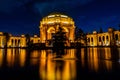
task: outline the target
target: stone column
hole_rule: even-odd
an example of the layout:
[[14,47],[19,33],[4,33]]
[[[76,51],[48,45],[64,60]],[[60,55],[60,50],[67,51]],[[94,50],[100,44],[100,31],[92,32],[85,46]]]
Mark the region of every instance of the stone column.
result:
[[21,35],[21,47],[26,47],[26,39],[24,35]]
[[108,36],[108,41],[110,47],[111,38],[110,33]]
[[107,43],[106,36],[104,36],[104,41],[105,39],[104,43],[105,41],[105,47],[106,45],[106,41]]
[[0,35],[0,47],[2,47],[2,37]]

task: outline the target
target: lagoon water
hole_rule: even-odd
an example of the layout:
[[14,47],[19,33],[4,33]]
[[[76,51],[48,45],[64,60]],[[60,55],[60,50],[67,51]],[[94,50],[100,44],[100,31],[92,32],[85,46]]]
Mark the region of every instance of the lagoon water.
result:
[[111,48],[107,47],[103,48],[102,47],[98,48],[94,48],[93,47],[89,48],[71,49],[65,49],[61,51],[61,50],[55,52],[52,50],[51,49],[47,50],[29,50],[16,48],[4,49],[0,49],[0,80],[120,80],[120,48]]

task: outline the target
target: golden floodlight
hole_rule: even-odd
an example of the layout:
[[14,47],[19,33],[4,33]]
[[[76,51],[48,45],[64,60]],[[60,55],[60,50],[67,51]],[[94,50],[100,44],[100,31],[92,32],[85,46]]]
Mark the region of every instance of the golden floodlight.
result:
[[62,14],[58,13],[53,13],[43,18],[40,22],[40,27],[39,25],[40,31],[40,38],[42,43],[44,43],[49,40],[51,40],[55,32],[56,33],[58,30],[60,26],[66,34],[67,37],[69,41],[74,41],[74,37],[75,27],[74,22],[72,18],[67,16],[67,15]]

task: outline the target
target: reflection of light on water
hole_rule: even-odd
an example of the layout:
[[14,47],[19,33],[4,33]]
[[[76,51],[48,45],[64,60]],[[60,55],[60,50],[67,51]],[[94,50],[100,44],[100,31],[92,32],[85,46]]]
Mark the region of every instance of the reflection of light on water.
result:
[[19,64],[21,67],[24,67],[26,58],[26,53],[25,49],[14,49],[16,48],[10,49],[11,48],[7,49],[7,51],[5,51],[5,48],[4,51],[7,52],[6,54],[5,52],[4,55],[6,58],[6,62],[4,63],[6,63],[8,67],[14,67],[14,66]]
[[10,50],[12,49],[7,49],[7,63],[9,64],[6,64],[10,67],[12,67],[14,65],[15,59],[15,49]]
[[120,64],[120,48],[118,48],[119,55],[119,59],[118,61]]
[[[54,60],[52,59],[54,55],[55,56],[54,54],[49,54],[49,53],[47,53],[45,54],[46,53],[41,51],[41,53],[42,53],[41,56],[42,58],[40,58],[40,68],[39,68],[40,77],[42,80],[70,80],[70,79],[75,79],[75,76],[76,76],[76,65],[75,65],[75,60],[68,60],[66,59],[64,60],[63,58],[62,60]],[[64,58],[69,58],[70,57],[71,58],[72,57],[72,58],[76,56],[74,55],[74,50],[69,50],[65,52],[69,52],[69,53],[66,53],[66,55],[65,56],[63,56]],[[44,57],[44,55],[46,55],[47,54],[47,56],[46,56],[47,58],[43,58]],[[43,54],[44,53],[44,55]]]
[[43,59],[47,58],[46,57],[46,51],[45,50],[41,50],[41,54],[40,58]]
[[[97,73],[99,69],[102,68],[103,68],[109,71],[112,69],[112,61],[108,61],[111,59],[111,52],[110,48],[88,48],[87,56],[89,69],[92,70],[96,71]],[[85,64],[84,60],[85,54],[84,56],[84,51],[81,49],[83,52],[81,52],[81,59],[84,59],[80,61],[83,61],[82,64]]]
[[120,59],[118,61],[120,64]]
[[119,59],[118,61],[120,64],[120,48],[118,48],[119,55]]
[[105,62],[105,65],[104,65],[109,72],[112,68],[112,61],[108,61],[111,59],[111,49],[109,48],[105,48],[105,53],[102,54],[106,54],[104,56],[106,57],[104,58],[108,60],[103,61]]
[[[67,80],[74,79],[75,79],[76,73],[76,69],[75,60],[70,60],[72,61],[66,61],[65,65],[64,68],[65,66],[63,76],[64,79],[62,80],[69,79]],[[65,73],[66,77],[64,75]]]
[[99,68],[98,58],[97,49],[98,48],[91,48],[89,49],[88,58],[88,62],[89,68],[96,71],[97,72]]
[[32,65],[37,65],[38,64],[38,60],[39,54],[37,50],[33,51],[30,55],[30,59],[31,57],[30,62]]
[[83,68],[85,65],[85,55],[84,48],[82,48],[81,51],[81,62]]
[[93,60],[95,64],[94,63],[95,69],[95,71],[98,71],[98,66],[99,68],[98,64],[99,66],[98,61],[98,59],[97,48],[94,48],[94,60]]
[[21,49],[20,52],[19,56],[20,58],[20,65],[22,68],[25,64],[26,57],[26,53],[25,49]]
[[32,58],[38,58],[38,54],[39,56],[38,51],[37,52],[36,50],[32,52],[30,56]]
[[110,48],[105,48],[105,59],[111,59],[111,53]]
[[105,61],[105,66],[108,71],[112,69],[112,61],[105,60],[104,63]]
[[2,53],[3,49],[0,49],[0,68],[2,66],[3,60],[3,51]]
[[71,58],[76,58],[75,54],[76,50],[74,49],[69,49],[64,51],[66,52],[65,55],[62,57],[66,59],[70,58],[73,59]]
[[49,79],[54,80],[55,78],[55,65],[56,67],[55,63],[54,63],[50,60],[48,58],[47,63],[47,67],[46,65],[47,69],[46,74],[47,75],[47,79]]

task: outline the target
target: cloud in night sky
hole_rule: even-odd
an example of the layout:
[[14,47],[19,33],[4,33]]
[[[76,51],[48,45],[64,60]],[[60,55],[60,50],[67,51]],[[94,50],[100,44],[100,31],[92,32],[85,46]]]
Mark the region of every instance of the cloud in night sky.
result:
[[6,13],[10,13],[11,12],[15,9],[31,1],[32,0],[0,0],[0,12]]
[[94,0],[58,0],[60,1],[56,0],[1,0],[0,3],[0,12],[8,13],[14,11],[14,9],[16,9],[20,7],[21,6],[25,6],[25,7],[29,5],[33,7],[33,11],[38,12],[43,15],[47,13],[47,11],[50,12],[48,11],[61,10],[68,10],[66,9],[70,10],[72,8],[76,7],[76,5],[79,6],[77,5],[81,6],[79,5],[84,5]]
[[45,15],[43,14],[48,14],[49,12],[58,11],[71,11],[71,10],[76,8],[78,6],[84,5],[94,0],[63,0],[57,1],[59,0],[52,0],[54,1],[42,2],[43,3],[39,2],[35,3],[34,5],[35,11],[37,9],[40,14]]

